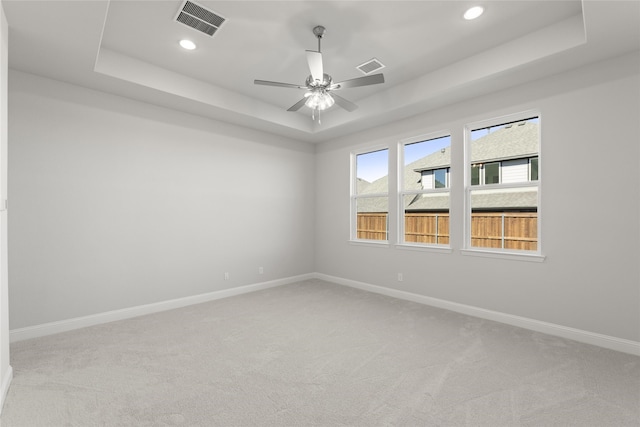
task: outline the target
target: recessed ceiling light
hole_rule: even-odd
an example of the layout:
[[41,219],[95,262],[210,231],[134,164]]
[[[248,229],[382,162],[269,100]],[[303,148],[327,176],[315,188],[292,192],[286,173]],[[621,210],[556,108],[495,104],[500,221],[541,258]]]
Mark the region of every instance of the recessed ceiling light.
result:
[[181,47],[188,50],[192,50],[196,48],[196,47],[195,43],[190,40],[184,39],[179,41],[179,43]]
[[484,8],[480,6],[476,6],[469,8],[463,15],[466,20],[472,20],[477,18],[483,14],[484,10]]

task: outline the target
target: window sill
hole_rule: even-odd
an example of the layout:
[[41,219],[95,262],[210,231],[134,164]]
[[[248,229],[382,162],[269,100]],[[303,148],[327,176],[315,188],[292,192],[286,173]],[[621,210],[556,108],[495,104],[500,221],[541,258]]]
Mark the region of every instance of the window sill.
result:
[[516,253],[510,252],[495,251],[491,251],[475,249],[461,249],[460,251],[463,255],[503,259],[524,261],[533,262],[543,262],[546,258],[544,255],[536,254]]
[[394,248],[401,250],[406,250],[427,252],[438,253],[452,253],[452,249],[447,246],[431,246],[423,245],[401,244],[396,244]]
[[371,247],[388,248],[389,246],[389,242],[387,241],[365,240],[348,240],[349,244],[357,246],[367,246]]

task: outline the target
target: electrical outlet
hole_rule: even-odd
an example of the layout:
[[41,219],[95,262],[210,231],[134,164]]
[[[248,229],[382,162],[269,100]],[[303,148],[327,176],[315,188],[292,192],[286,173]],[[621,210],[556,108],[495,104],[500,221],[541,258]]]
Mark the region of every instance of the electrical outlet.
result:
[[398,281],[401,282],[403,281],[403,275],[402,273],[398,273]]
[[226,272],[224,274],[224,280],[229,280],[229,274],[230,273]]
[[264,272],[264,271],[263,267],[259,267],[258,272],[260,273],[258,274],[263,274]]

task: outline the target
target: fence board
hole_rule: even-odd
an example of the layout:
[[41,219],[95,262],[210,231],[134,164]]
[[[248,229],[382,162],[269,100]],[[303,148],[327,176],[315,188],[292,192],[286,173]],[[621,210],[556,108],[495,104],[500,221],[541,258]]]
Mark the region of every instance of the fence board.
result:
[[[472,213],[471,220],[471,247],[500,248],[533,251],[537,250],[537,212],[523,213],[481,212],[483,213]],[[449,244],[449,213],[412,213],[406,212],[405,217],[405,232],[404,241],[408,243]],[[387,240],[387,213],[358,213],[357,233],[358,239]],[[503,234],[503,220],[504,222],[504,237]]]
[[405,213],[405,242],[436,244],[449,244],[449,215],[441,213]]
[[387,240],[387,213],[359,213],[357,219],[357,239],[376,240]]

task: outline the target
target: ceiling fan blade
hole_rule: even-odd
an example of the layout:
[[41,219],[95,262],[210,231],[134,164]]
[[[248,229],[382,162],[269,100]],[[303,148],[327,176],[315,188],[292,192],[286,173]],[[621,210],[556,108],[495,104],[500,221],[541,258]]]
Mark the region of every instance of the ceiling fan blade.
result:
[[307,97],[304,97],[299,101],[288,109],[287,111],[297,111],[303,106],[304,106],[307,99]]
[[384,77],[382,73],[381,73],[368,76],[360,77],[336,83],[332,85],[328,88],[332,90],[348,88],[371,85],[377,84],[384,83]]
[[285,83],[269,81],[261,80],[254,80],[254,84],[261,85],[272,86],[289,88],[306,89],[307,89],[306,86],[302,86],[294,84]]
[[306,51],[307,59],[310,72],[314,80],[321,82],[324,80],[324,73],[323,68],[322,55],[320,52],[312,51]]
[[333,97],[335,101],[339,106],[343,108],[349,112],[351,112],[357,109],[358,107],[357,105],[334,93],[330,93],[331,97]]

